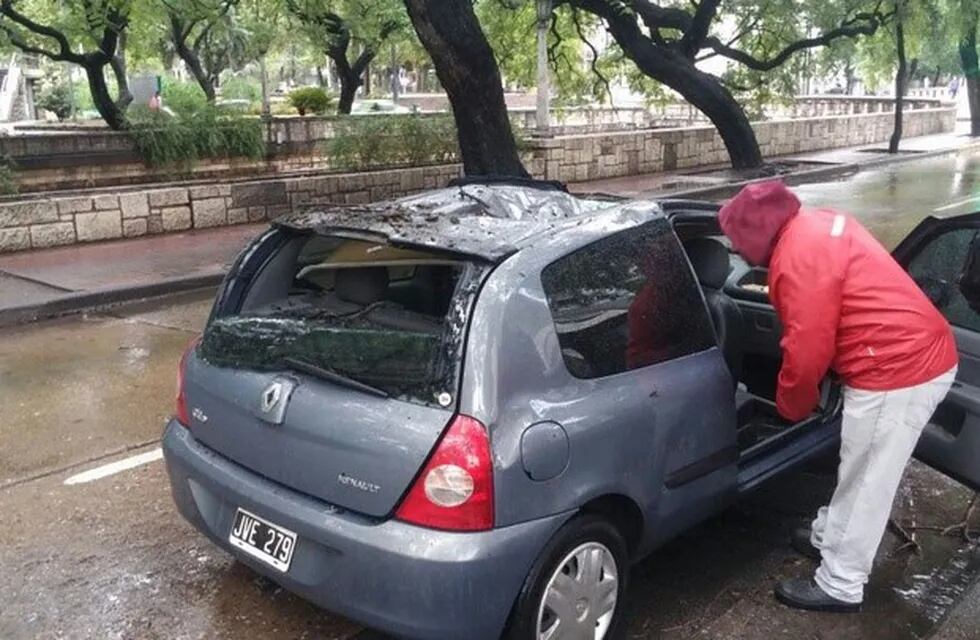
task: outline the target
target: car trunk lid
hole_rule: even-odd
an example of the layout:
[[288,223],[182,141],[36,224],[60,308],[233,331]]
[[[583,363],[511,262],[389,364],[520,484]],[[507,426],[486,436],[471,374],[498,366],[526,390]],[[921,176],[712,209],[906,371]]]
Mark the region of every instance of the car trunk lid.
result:
[[190,427],[196,439],[226,457],[263,476],[321,500],[371,516],[382,517],[392,512],[452,417],[451,410],[372,395],[287,369],[269,372],[215,366],[194,355],[188,359],[185,377],[185,392],[191,415]]

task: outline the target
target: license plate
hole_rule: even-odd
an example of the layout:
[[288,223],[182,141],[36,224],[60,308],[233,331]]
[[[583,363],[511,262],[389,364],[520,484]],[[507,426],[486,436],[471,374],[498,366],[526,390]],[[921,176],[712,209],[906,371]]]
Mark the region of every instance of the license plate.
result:
[[230,543],[241,550],[283,572],[288,572],[296,542],[296,534],[243,509],[239,508],[236,513],[233,526],[229,538]]

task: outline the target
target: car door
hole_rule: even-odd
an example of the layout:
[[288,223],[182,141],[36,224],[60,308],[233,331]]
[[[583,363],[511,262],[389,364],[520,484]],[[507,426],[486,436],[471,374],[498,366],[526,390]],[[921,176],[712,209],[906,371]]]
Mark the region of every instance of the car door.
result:
[[915,453],[915,457],[975,490],[980,492],[980,315],[970,307],[959,286],[959,280],[975,237],[980,230],[980,212],[948,219],[927,218],[895,249],[894,256],[926,293],[951,324],[957,344],[960,360],[957,378],[947,397],[940,405],[923,432]]

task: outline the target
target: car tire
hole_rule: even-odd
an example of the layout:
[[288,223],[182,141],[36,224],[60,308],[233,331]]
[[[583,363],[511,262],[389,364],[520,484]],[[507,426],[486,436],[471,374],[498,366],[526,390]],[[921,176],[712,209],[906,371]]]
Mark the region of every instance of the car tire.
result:
[[[629,573],[628,550],[624,537],[614,525],[600,515],[584,514],[574,518],[563,526],[546,545],[533,565],[516,600],[504,636],[505,640],[539,640],[541,627],[547,628],[552,624],[594,624],[606,628],[602,640],[615,640],[622,632],[625,617],[624,606]],[[555,580],[562,582],[576,594],[575,602],[563,603],[556,593],[548,599],[548,587]],[[608,606],[609,588],[616,593],[611,615],[602,615]],[[561,616],[554,609],[565,609],[567,622],[561,622]],[[553,636],[557,640],[565,636],[559,633]]]

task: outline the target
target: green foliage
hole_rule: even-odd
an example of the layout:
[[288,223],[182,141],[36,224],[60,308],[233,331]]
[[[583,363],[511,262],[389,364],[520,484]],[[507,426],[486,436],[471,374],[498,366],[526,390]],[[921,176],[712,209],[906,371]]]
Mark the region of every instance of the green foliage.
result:
[[177,81],[164,81],[161,93],[164,106],[180,116],[190,116],[209,107],[207,99],[203,91],[197,83]]
[[452,117],[447,115],[429,116],[407,114],[401,115],[367,116],[349,116],[337,121],[334,136],[327,144],[327,152],[333,165],[339,168],[356,170],[382,166],[440,164],[457,161],[458,147],[455,123]]
[[261,87],[261,83],[257,80],[244,76],[233,76],[224,80],[221,86],[221,95],[223,99],[247,100],[251,103],[260,102],[262,97]]
[[197,160],[204,158],[261,158],[265,151],[264,131],[261,121],[255,118],[227,114],[212,107],[206,107],[193,112],[172,117],[162,112],[152,112],[145,108],[133,109],[132,126],[130,132],[139,152],[148,166],[166,167],[179,172],[189,170]]
[[73,109],[72,87],[65,83],[61,82],[45,83],[41,91],[37,101],[37,106],[56,115],[59,120],[65,120],[71,117]]
[[[603,78],[616,77],[608,74],[612,69],[606,56],[599,54],[595,71],[591,66],[595,55],[580,36],[593,32],[599,21],[591,14],[580,12],[574,13],[566,7],[557,7],[554,12],[554,19],[549,34],[549,57],[553,86],[559,106],[581,104],[592,99],[603,100],[608,98]],[[524,88],[534,87],[536,83],[537,55],[537,17],[535,1],[519,1],[506,4],[496,0],[477,0],[476,11],[482,27],[493,50],[502,74],[508,85]]]
[[330,108],[332,101],[330,97],[324,90],[318,87],[301,87],[289,93],[289,102],[298,112],[302,116],[308,113],[317,114],[323,114]]
[[0,157],[0,195],[10,195],[18,193],[18,188],[14,178],[14,166],[12,160],[5,154]]

